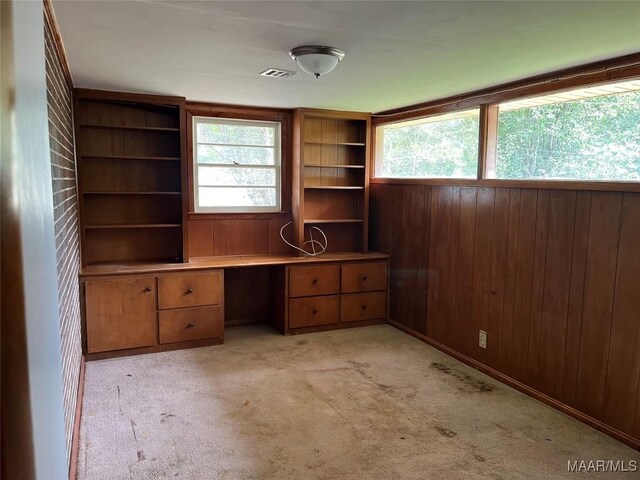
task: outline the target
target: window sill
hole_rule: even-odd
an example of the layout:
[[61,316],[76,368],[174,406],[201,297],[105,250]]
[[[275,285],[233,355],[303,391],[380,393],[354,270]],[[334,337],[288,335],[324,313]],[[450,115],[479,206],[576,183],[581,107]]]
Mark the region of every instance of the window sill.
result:
[[246,219],[256,220],[257,219],[285,219],[290,217],[290,212],[286,211],[276,212],[234,213],[188,212],[188,220],[223,220]]
[[634,181],[625,182],[617,181],[593,181],[571,180],[528,180],[506,179],[477,179],[443,178],[389,178],[375,177],[370,179],[370,184],[430,185],[435,186],[459,186],[482,187],[520,188],[541,189],[581,190],[602,191],[640,192],[640,181]]

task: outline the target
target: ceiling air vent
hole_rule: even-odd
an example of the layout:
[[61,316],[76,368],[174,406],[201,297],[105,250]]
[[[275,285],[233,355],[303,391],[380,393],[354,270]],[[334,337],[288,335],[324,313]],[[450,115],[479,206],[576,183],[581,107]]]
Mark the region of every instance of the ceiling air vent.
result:
[[294,71],[290,71],[281,69],[273,68],[269,68],[264,71],[260,73],[261,76],[277,78],[286,78],[296,74],[296,72]]

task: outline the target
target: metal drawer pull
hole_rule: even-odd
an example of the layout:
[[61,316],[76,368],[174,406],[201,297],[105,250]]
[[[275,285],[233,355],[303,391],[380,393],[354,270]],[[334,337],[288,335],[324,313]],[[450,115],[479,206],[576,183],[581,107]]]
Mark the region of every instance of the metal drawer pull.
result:
[[143,291],[145,293],[147,293],[151,292],[151,288],[149,287],[145,287]]
[[186,290],[185,294],[188,295],[193,293],[193,289],[191,288],[190,288]]
[[317,310],[315,307],[312,311],[313,316],[314,315],[317,314]]
[[318,283],[318,279],[316,278],[315,277],[312,281],[312,284],[315,285]]
[[193,328],[195,325],[192,323],[188,323],[186,326],[187,329]]

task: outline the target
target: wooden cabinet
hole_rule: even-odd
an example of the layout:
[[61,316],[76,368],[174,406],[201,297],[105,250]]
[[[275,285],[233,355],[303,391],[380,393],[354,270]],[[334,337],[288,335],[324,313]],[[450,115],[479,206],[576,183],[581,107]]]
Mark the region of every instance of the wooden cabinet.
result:
[[87,352],[92,353],[150,346],[155,344],[157,335],[156,287],[156,277],[141,277],[105,280],[90,280],[85,282],[86,322]]
[[328,237],[328,252],[367,252],[367,248],[370,123],[371,115],[367,113],[309,109],[299,109],[294,112],[294,137],[292,190],[293,200],[293,242],[300,246],[310,238],[310,229],[315,226],[321,228]]
[[88,278],[83,281],[85,312],[86,351],[90,358],[104,358],[110,352],[117,354],[145,353],[171,348],[208,345],[222,343],[224,335],[224,293],[223,270],[213,269],[205,272],[185,273],[162,273],[157,275],[131,276],[102,279]]
[[388,260],[369,262],[345,262],[326,265],[294,266],[287,267],[284,277],[287,287],[284,299],[285,308],[279,309],[279,315],[284,317],[277,320],[277,325],[286,334],[372,324],[385,322],[387,318],[388,281]]
[[185,140],[184,111],[185,98],[76,89],[74,93],[74,113],[81,231],[82,265],[148,262],[180,262],[183,257],[183,194],[182,160]]

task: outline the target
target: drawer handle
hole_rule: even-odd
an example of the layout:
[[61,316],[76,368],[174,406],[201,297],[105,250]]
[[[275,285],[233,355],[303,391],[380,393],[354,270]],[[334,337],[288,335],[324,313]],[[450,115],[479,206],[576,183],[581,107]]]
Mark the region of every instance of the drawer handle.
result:
[[193,328],[195,325],[192,323],[188,323],[186,326],[187,329]]
[[149,293],[151,292],[151,288],[149,287],[145,287],[143,291],[145,293]]
[[362,276],[362,280],[365,281],[369,280],[368,279],[368,277],[369,276],[366,275]]
[[190,288],[186,290],[185,293],[187,295],[189,295],[193,293],[193,289],[191,288]]
[[312,281],[312,284],[315,285],[318,283],[318,279],[316,278],[315,277]]
[[366,308],[366,304],[362,304],[361,307],[362,310],[365,310]]
[[312,313],[314,315],[316,315],[318,311],[317,308],[313,308]]

